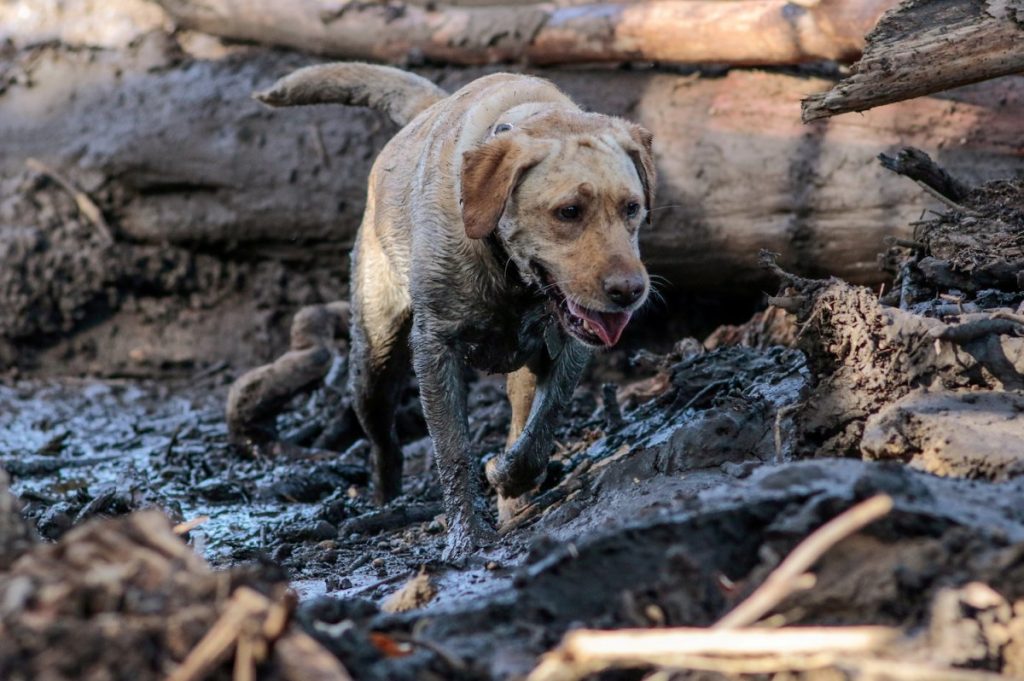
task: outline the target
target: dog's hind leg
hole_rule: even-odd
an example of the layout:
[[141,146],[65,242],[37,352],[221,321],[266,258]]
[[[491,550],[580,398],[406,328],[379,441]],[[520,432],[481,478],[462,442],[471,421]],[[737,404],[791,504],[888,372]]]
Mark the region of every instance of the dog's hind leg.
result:
[[[525,428],[536,393],[537,383],[537,371],[544,371],[537,364],[541,357],[535,357],[531,362],[506,376],[507,393],[511,408],[511,417],[505,451],[511,450]],[[526,501],[523,496],[508,498],[499,492],[497,501],[499,526],[503,525],[509,520],[524,506]],[[500,464],[499,459],[492,459],[488,464],[488,470]]]
[[405,287],[395,280],[393,272],[371,229],[363,229],[356,249],[353,254],[353,271],[350,376],[355,412],[372,446],[374,498],[379,505],[401,495],[403,462],[395,428],[395,412],[407,381],[410,363],[409,332],[411,325],[411,308]]

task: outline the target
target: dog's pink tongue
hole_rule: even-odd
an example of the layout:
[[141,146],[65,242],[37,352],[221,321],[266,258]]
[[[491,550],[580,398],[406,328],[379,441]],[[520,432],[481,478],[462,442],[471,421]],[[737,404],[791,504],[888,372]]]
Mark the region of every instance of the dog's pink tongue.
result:
[[570,310],[573,314],[590,322],[604,344],[608,347],[615,346],[631,317],[631,312],[619,312],[615,313],[594,311],[577,305],[568,300]]

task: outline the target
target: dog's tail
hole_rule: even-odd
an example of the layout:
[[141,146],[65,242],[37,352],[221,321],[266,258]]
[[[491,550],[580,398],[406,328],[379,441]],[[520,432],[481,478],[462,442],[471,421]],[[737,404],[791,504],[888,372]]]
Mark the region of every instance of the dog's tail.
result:
[[255,98],[273,107],[333,103],[374,108],[385,113],[400,126],[404,126],[429,106],[447,97],[448,93],[423,77],[396,68],[355,62],[316,65],[302,68],[278,80],[269,89],[254,93]]

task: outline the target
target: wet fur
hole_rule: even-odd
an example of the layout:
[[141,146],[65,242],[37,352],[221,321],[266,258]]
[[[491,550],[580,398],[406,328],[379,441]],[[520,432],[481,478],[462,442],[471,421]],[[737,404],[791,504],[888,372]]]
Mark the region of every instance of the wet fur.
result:
[[[373,447],[376,501],[384,503],[401,494],[402,459],[393,418],[410,360],[418,377],[422,406],[434,444],[449,530],[448,558],[465,555],[493,534],[476,507],[478,471],[467,425],[465,367],[507,374],[513,414],[506,452],[487,466],[487,479],[499,491],[499,517],[507,521],[546,468],[558,409],[568,401],[593,350],[561,329],[532,264],[540,262],[572,299],[595,310],[609,307],[601,279],[618,270],[646,273],[639,260],[636,230],[651,207],[654,178],[650,133],[624,120],[584,112],[548,81],[523,75],[497,74],[481,78],[447,97],[430,82],[396,70],[362,64],[313,66],[286,77],[261,97],[277,105],[332,102],[374,105],[407,124],[381,152],[370,174],[366,209],[352,256],[351,376],[356,411]],[[556,192],[577,197],[589,216],[585,224],[567,225],[551,215]],[[635,220],[622,218],[620,205],[632,195],[643,201],[644,214]],[[510,124],[511,130],[494,133],[498,123]],[[487,242],[496,233],[500,249]]]

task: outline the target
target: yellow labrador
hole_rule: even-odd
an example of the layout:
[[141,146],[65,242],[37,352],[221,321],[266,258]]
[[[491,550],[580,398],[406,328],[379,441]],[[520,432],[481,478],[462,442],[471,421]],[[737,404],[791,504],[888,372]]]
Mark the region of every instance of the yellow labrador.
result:
[[458,559],[484,544],[494,535],[477,508],[477,459],[472,451],[466,416],[465,366],[506,374],[513,415],[506,452],[488,463],[486,477],[499,493],[499,519],[508,520],[546,469],[558,409],[568,402],[593,349],[613,346],[648,293],[649,279],[638,251],[638,229],[649,220],[655,180],[649,131],[619,118],[583,111],[549,81],[524,75],[497,74],[484,77],[449,95],[424,78],[389,67],[346,63],[308,67],[285,77],[257,98],[274,106],[323,103],[361,104],[380,109],[403,127],[381,152],[370,173],[366,209],[352,257],[351,369],[356,412],[373,446],[375,498],[382,503],[401,494],[402,457],[394,429],[394,413],[411,357],[437,459],[448,525],[447,559]]

